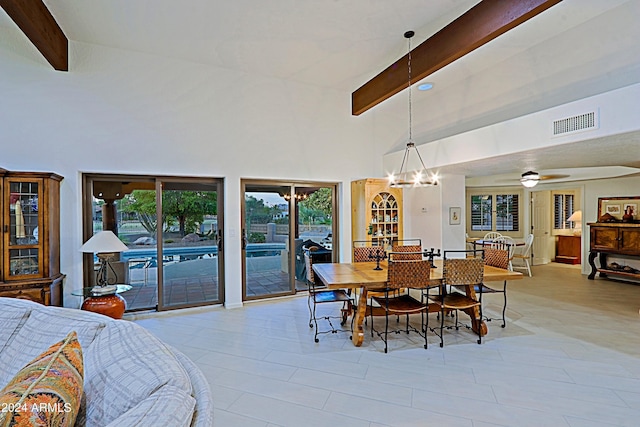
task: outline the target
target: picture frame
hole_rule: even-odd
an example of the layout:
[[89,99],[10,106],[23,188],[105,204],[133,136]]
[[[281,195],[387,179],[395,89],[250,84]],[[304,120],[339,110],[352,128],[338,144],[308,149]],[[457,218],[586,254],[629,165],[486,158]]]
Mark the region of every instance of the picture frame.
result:
[[622,213],[623,215],[627,214],[631,215],[631,219],[635,219],[634,220],[638,218],[638,207],[637,203],[626,203],[624,204],[623,205],[623,209]]
[[607,213],[614,216],[620,216],[621,210],[621,205],[617,204],[607,204],[605,207],[605,213]]
[[460,225],[461,223],[461,207],[450,207],[449,210],[449,224],[452,225]]
[[[638,210],[638,205],[640,202],[640,196],[629,196],[627,197],[604,197],[598,199],[598,213],[597,220],[599,221],[603,215],[608,214],[614,219],[608,221],[618,222],[622,221],[633,222],[640,220],[640,213]],[[623,218],[628,211],[631,211],[631,218],[627,217]]]

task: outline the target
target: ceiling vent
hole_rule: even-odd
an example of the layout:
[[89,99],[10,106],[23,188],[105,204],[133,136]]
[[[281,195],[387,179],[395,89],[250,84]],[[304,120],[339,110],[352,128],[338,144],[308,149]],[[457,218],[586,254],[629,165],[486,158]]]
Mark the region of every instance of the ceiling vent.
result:
[[568,134],[583,131],[595,129],[599,128],[599,115],[597,111],[587,113],[553,121],[553,135],[555,136]]

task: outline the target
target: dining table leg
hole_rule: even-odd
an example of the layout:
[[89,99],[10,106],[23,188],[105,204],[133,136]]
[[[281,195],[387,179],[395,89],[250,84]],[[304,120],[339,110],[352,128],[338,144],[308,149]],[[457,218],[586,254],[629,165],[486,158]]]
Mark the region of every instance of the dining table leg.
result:
[[364,330],[363,325],[365,317],[367,313],[367,289],[364,286],[360,288],[360,290],[358,302],[357,309],[354,314],[355,316],[353,328],[352,341],[355,346],[358,347],[362,346],[364,339]]
[[[478,306],[476,306],[469,309],[462,310],[470,317],[471,321],[472,331],[478,334],[478,330],[480,327],[480,336],[484,336],[488,333],[488,328],[486,324],[480,317],[480,310]],[[466,286],[465,289],[466,296],[474,300],[478,299],[475,291],[472,286]]]
[[482,320],[478,321],[479,314],[479,310],[476,306],[472,308],[463,310],[470,317],[471,321],[471,328],[473,332],[478,333],[478,326],[481,330],[480,336],[484,336],[488,333],[488,328],[486,322]]

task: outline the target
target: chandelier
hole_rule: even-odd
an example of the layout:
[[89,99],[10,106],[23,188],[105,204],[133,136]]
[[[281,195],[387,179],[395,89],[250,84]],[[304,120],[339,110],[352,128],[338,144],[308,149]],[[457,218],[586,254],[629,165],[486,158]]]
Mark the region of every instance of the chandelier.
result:
[[[401,188],[430,186],[437,185],[437,177],[428,173],[421,156],[412,138],[412,94],[411,87],[412,83],[411,64],[411,38],[415,35],[414,31],[408,31],[404,33],[404,37],[408,39],[408,109],[409,117],[408,140],[401,165],[400,171],[397,175],[391,174],[389,177],[389,186],[394,187]],[[408,162],[411,150],[415,152],[421,164],[421,169],[417,171],[411,176],[408,170]]]
[[307,199],[308,198],[308,194],[305,193],[301,194],[293,194],[293,197],[291,194],[287,193],[282,195],[283,198],[288,201],[292,198],[293,198],[297,201],[302,201]]

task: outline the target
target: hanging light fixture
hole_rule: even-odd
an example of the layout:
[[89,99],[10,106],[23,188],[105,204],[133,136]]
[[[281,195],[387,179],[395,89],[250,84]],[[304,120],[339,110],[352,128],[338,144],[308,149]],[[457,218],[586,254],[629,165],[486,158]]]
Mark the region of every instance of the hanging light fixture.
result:
[[531,188],[535,186],[538,182],[540,179],[540,177],[538,173],[533,171],[529,171],[522,174],[520,182],[524,187]]
[[[437,177],[428,173],[421,156],[412,138],[412,91],[411,87],[412,83],[411,64],[411,38],[415,35],[414,31],[408,31],[404,33],[404,37],[408,39],[408,100],[409,123],[408,132],[408,140],[401,165],[400,171],[397,175],[391,174],[389,177],[389,185],[392,187],[406,188],[411,187],[419,187],[437,185]],[[413,176],[409,177],[409,171],[405,169],[405,165],[408,170],[408,160],[411,151],[415,151],[420,162],[421,169],[415,172]]]

